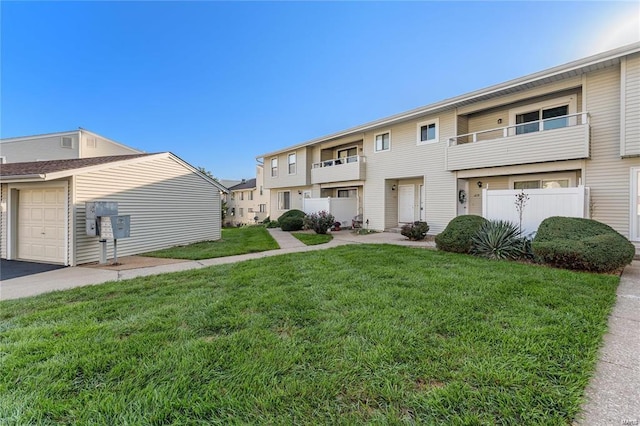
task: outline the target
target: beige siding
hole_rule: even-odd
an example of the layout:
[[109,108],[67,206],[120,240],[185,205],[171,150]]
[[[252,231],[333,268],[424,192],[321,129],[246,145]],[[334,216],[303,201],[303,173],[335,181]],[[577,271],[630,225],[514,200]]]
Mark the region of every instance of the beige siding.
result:
[[[98,238],[85,236],[85,202],[99,200],[119,202],[119,214],[131,214],[131,238],[118,240],[118,256],[124,256],[204,240],[216,240],[220,238],[220,194],[217,188],[173,159],[166,157],[156,158],[147,161],[113,167],[109,169],[77,175],[75,184],[76,188],[75,207],[77,216],[76,225],[76,264],[97,261],[99,256]],[[112,242],[109,246],[111,255]]]
[[640,166],[640,158],[620,159],[620,67],[616,66],[603,69],[587,75],[587,90],[586,97],[587,107],[591,114],[592,131],[591,160],[586,162],[585,185],[591,187],[592,218],[605,223],[611,226],[626,236],[629,236],[630,206],[630,168]]
[[72,148],[63,148],[61,145],[62,135],[58,134],[45,137],[23,138],[13,141],[7,141],[0,143],[0,156],[6,157],[6,162],[29,162],[43,160],[50,160],[79,158],[79,133],[70,133],[63,136],[73,138]]
[[104,156],[136,154],[142,152],[141,151],[119,144],[91,133],[81,132],[80,153],[80,157],[84,158]]
[[[305,186],[309,184],[310,180],[310,171],[312,163],[312,157],[310,153],[311,148],[298,148],[300,149],[288,151],[272,157],[265,157],[264,162],[265,171],[264,180],[264,185],[266,189],[279,188],[284,188],[298,186]],[[296,153],[296,170],[295,174],[288,174],[288,154]],[[272,158],[278,158],[278,172],[276,177],[271,176],[271,162]]]
[[[439,142],[417,146],[417,123],[437,117],[423,117],[374,132],[367,132],[364,139],[364,154],[367,159],[367,177],[364,187],[364,220],[369,219],[369,228],[380,230],[398,225],[397,218],[398,210],[397,191],[392,191],[391,186],[401,180],[417,178],[425,183],[425,217],[430,226],[430,233],[439,233],[455,215],[456,185],[454,175],[444,170],[446,141],[454,132],[454,112],[439,114]],[[374,152],[374,134],[391,129],[391,150],[384,152]]]
[[[311,188],[307,187],[288,187],[286,188],[279,188],[270,190],[270,199],[269,214],[270,220],[276,220],[288,210],[280,210],[278,203],[278,192],[290,192],[290,210],[296,209],[297,210],[302,210],[303,206],[303,195],[297,192],[311,191]],[[319,196],[319,192],[318,194],[312,194],[313,197]]]
[[[478,187],[476,179],[469,181],[469,193],[467,198],[468,206],[468,214],[482,216],[482,188]],[[500,190],[509,189],[509,176],[498,176],[496,177],[485,177],[480,180],[482,182],[483,188],[487,188],[494,190]]]
[[8,202],[7,204],[8,196],[8,188],[7,184],[0,184],[0,247],[0,258],[7,259],[7,214]]
[[640,155],[640,54],[628,56],[624,65],[623,86],[624,93],[623,106],[625,122],[623,124],[623,129],[624,133],[621,140],[622,145],[621,150],[623,156],[627,156]]

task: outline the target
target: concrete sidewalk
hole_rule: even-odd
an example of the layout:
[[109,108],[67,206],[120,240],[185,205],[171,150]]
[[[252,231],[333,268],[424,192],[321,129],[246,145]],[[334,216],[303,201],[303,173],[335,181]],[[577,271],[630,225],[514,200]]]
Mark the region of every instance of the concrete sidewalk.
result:
[[[617,302],[609,319],[609,330],[605,337],[594,376],[586,390],[586,400],[575,424],[588,426],[613,425],[640,425],[640,261],[635,261],[624,270],[618,290]],[[357,235],[347,231],[333,232],[333,240],[326,244],[307,246],[288,233],[277,229],[268,229],[279,245],[280,249],[257,253],[195,261],[187,261],[126,270],[110,270],[93,267],[70,267],[33,275],[3,281],[0,286],[0,300],[16,299],[53,291],[138,277],[180,271],[298,252],[316,251],[348,244],[390,244],[424,248],[434,248],[436,244],[432,240],[413,242],[396,233],[374,233],[366,235]]]

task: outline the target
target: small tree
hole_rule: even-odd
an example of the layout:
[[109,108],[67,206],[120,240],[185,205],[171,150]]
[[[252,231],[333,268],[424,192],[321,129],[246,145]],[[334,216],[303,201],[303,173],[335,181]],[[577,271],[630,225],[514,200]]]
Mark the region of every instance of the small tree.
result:
[[515,195],[515,203],[516,209],[519,215],[519,231],[522,235],[522,225],[523,215],[524,209],[530,197],[522,189],[521,193]]
[[304,224],[306,228],[312,229],[318,234],[326,234],[328,230],[332,227],[335,222],[335,217],[328,212],[323,210],[317,213],[312,213],[304,217]]

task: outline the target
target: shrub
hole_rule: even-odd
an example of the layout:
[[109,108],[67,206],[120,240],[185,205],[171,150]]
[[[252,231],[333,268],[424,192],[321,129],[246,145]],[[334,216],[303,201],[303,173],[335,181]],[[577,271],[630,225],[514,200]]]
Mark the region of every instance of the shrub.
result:
[[281,221],[292,217],[297,218],[303,219],[305,217],[305,213],[303,211],[294,209],[286,212],[279,217],[278,221],[281,222]]
[[401,230],[401,234],[406,237],[410,240],[413,241],[423,240],[426,236],[429,229],[427,222],[417,221],[412,224],[406,224],[402,226]]
[[542,222],[532,244],[533,253],[537,261],[561,268],[600,272],[609,272],[614,271],[630,263],[635,255],[635,247],[627,239],[612,228],[600,222],[588,219],[563,217],[549,217]]
[[471,249],[471,240],[478,230],[487,220],[480,216],[472,215],[463,215],[455,218],[450,222],[442,233],[438,234],[435,238],[436,245],[438,249],[445,251],[461,253],[469,253]]
[[288,217],[283,219],[281,217],[279,220],[280,228],[284,231],[298,231],[303,229],[303,219],[298,217]]
[[514,260],[526,257],[526,251],[527,239],[522,236],[518,225],[508,221],[499,220],[485,221],[472,238],[471,254],[492,259],[509,259]]
[[318,234],[326,234],[328,230],[334,225],[335,221],[335,217],[328,212],[323,210],[317,213],[312,213],[308,215],[304,218],[304,226],[307,228],[312,229]]

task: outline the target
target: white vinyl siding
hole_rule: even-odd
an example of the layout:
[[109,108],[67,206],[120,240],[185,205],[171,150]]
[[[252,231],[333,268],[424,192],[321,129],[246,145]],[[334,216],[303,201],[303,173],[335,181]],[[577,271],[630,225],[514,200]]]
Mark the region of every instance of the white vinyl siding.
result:
[[81,132],[80,157],[84,158],[119,155],[128,155],[140,153],[141,151],[106,139],[94,134],[90,134],[83,131]]
[[0,205],[4,206],[0,210],[0,258],[7,259],[7,243],[8,239],[7,228],[7,214],[8,216],[7,208],[8,188],[6,184],[0,184]]
[[628,156],[640,155],[640,54],[636,54],[626,58],[622,67],[622,80],[621,85],[622,91],[621,108],[624,120],[621,127],[622,132],[621,145],[621,156]]
[[[76,228],[76,263],[80,264],[99,260],[99,246],[97,238],[85,236],[85,202],[99,200],[119,202],[119,215],[131,215],[131,238],[118,240],[118,256],[125,256],[203,240],[216,240],[220,238],[220,194],[218,188],[170,157],[161,157],[93,172],[76,175],[76,193],[75,208],[77,213]],[[108,242],[109,255],[111,258],[113,243]]]
[[280,171],[276,176],[269,174],[264,176],[264,189],[287,188],[308,185],[310,181],[311,167],[311,155],[309,154],[310,148],[302,148],[295,151],[295,174],[289,174],[289,155],[294,153],[290,151],[282,153],[275,157],[270,157],[272,162],[275,159],[279,164],[283,164],[285,168],[284,171]]

